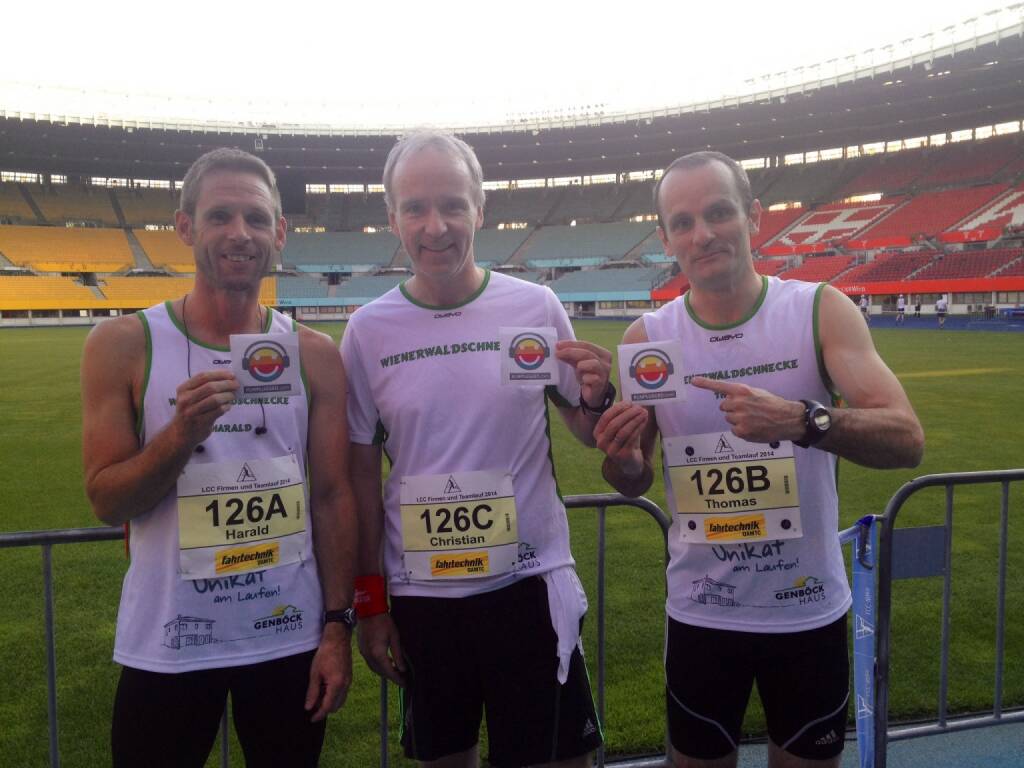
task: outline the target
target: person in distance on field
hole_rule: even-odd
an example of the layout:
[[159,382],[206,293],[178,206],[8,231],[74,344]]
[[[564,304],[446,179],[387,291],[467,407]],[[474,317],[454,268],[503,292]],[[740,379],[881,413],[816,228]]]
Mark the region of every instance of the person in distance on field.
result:
[[[587,603],[573,567],[565,512],[556,487],[547,426],[547,398],[552,400],[571,431],[582,442],[593,445],[592,429],[615,395],[609,383],[610,352],[575,338],[563,307],[550,289],[476,266],[474,236],[483,223],[483,172],[472,148],[452,135],[419,130],[400,139],[388,154],[383,181],[390,224],[412,262],[413,277],[353,314],[342,340],[342,352],[349,380],[352,468],[362,531],[356,592],[360,649],[371,669],[402,686],[404,753],[427,767],[475,768],[481,718],[486,715],[492,766],[585,766],[602,737],[581,652],[580,627]],[[503,386],[499,373],[513,346],[502,348],[500,328],[554,329],[556,344],[532,340],[533,364],[552,355],[561,361],[547,386]],[[385,450],[392,468],[382,496],[380,464]]]
[[[351,680],[352,576],[357,528],[348,472],[345,379],[340,357],[330,338],[299,325],[258,301],[261,280],[284,246],[287,230],[273,171],[259,158],[235,149],[218,149],[199,157],[185,176],[175,223],[178,236],[193,252],[196,268],[194,288],[184,297],[97,325],[87,339],[82,362],[84,471],[86,490],[97,518],[110,525],[126,524],[131,558],[121,597],[113,658],[123,666],[114,705],[112,738],[113,766],[203,766],[214,742],[229,691],[235,726],[248,766],[314,766],[318,763],[327,715],[342,706]],[[287,342],[295,352],[274,358],[273,376],[298,365],[309,384],[286,396],[243,395],[232,367],[231,336],[236,334],[264,334],[271,350]]]
[[[601,417],[594,434],[604,454],[603,475],[621,494],[641,495],[653,482],[652,453],[660,432],[665,463],[666,495],[673,512],[668,573],[666,674],[672,763],[677,767],[726,768],[736,765],[740,729],[752,684],[756,681],[768,719],[770,766],[836,766],[843,746],[849,679],[845,615],[852,603],[837,535],[838,513],[835,473],[837,455],[870,467],[917,466],[923,451],[923,430],[898,380],[879,357],[852,301],[830,286],[760,276],[753,267],[750,241],[762,214],[742,166],[718,152],[696,152],[671,163],[654,189],[660,239],[690,282],[688,293],[631,324],[623,342],[681,340],[687,400],[648,408],[619,401]],[[840,395],[848,407],[835,407]]]

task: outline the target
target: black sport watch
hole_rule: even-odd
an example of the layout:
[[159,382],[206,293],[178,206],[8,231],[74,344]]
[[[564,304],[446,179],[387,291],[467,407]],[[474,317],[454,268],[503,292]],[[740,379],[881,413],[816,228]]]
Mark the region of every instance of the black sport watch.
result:
[[342,609],[325,611],[323,620],[325,624],[335,622],[341,623],[348,627],[350,630],[354,629],[357,623],[357,616],[353,607]]
[[804,415],[805,431],[803,439],[792,441],[795,445],[805,448],[815,444],[825,437],[832,425],[832,418],[830,410],[820,403],[812,400],[801,400],[805,408]]

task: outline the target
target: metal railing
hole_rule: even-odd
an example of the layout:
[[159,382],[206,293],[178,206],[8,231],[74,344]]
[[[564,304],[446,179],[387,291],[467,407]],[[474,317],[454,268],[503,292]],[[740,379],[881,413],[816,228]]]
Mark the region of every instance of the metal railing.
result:
[[[49,763],[52,768],[60,768],[56,682],[57,663],[55,645],[52,549],[57,545],[122,540],[124,536],[123,528],[80,528],[57,530],[0,534],[0,548],[41,547],[43,568],[48,717]],[[564,501],[567,508],[596,508],[598,520],[597,576],[597,629],[598,639],[597,662],[597,700],[599,716],[604,721],[605,641],[605,543],[607,511],[609,507],[628,506],[646,511],[657,523],[665,540],[665,560],[667,564],[667,534],[671,521],[657,505],[643,497],[632,499],[613,494],[567,496]],[[380,689],[380,755],[382,768],[389,766],[388,690],[386,681],[382,679]],[[228,719],[226,710],[221,725],[220,753],[221,767],[226,768],[229,764]],[[598,755],[598,767],[605,764],[603,748]]]
[[[1024,710],[1003,711],[1005,648],[1007,557],[1010,483],[1024,482],[1024,469],[998,471],[942,474],[920,477],[902,486],[887,504],[885,513],[877,518],[880,530],[877,560],[878,603],[874,709],[875,734],[874,759],[876,768],[885,768],[887,742],[1004,723],[1024,722]],[[952,539],[955,486],[1001,484],[999,560],[996,621],[996,664],[992,714],[952,719],[948,715],[948,680],[952,583]],[[888,729],[888,709],[892,590],[893,579],[943,575],[943,584],[938,715],[934,723]],[[42,553],[47,679],[49,756],[52,768],[60,766],[57,711],[52,550],[55,545],[119,540],[124,538],[120,528],[81,528],[75,529],[0,534],[0,548],[39,546]],[[610,507],[630,506],[645,511],[659,525],[664,541],[664,560],[668,561],[667,538],[671,520],[657,505],[643,497],[634,499],[612,494],[566,496],[565,504],[568,509],[591,508],[597,510],[597,594],[596,598],[597,664],[597,707],[603,723],[605,712],[606,542],[607,512]],[[898,529],[894,528],[899,511],[916,492],[933,487],[945,488],[945,517],[944,526]],[[380,681],[380,755],[382,768],[389,766],[388,682]],[[645,768],[663,765],[664,758],[660,756],[614,763],[623,768]],[[229,766],[227,712],[221,726],[221,766]],[[596,756],[598,767],[606,765],[603,747]]]
[[[661,530],[664,544],[664,563],[668,562],[667,538],[671,520],[657,505],[644,497],[631,498],[615,494],[569,495],[563,499],[566,509],[592,508],[597,510],[597,604],[596,608],[597,656],[597,708],[600,721],[605,723],[605,663],[606,592],[605,588],[607,511],[609,507],[633,507],[645,511],[658,525]],[[387,680],[381,680],[381,708],[380,729],[381,739],[380,764],[382,768],[389,768],[388,744],[389,740]],[[606,765],[603,745],[596,753],[596,766],[602,768]],[[648,763],[630,763],[630,768],[638,768]],[[660,758],[649,765],[663,765],[664,759]]]
[[[885,768],[888,741],[970,729],[1004,723],[1024,722],[1024,710],[1003,712],[1003,691],[1007,554],[1010,483],[1024,482],[1024,469],[927,475],[906,483],[891,498],[882,517],[878,561],[878,612],[875,679],[875,767]],[[950,655],[950,621],[952,586],[952,540],[955,486],[1001,484],[999,561],[996,615],[996,657],[992,714],[950,720],[948,713],[948,674]],[[892,589],[892,580],[903,577],[919,577],[943,575],[938,714],[934,723],[888,729],[888,709]],[[896,529],[895,524],[899,512],[910,498],[920,490],[939,486],[945,489],[945,525],[935,527]],[[900,562],[904,555],[915,561],[913,571],[900,573]]]

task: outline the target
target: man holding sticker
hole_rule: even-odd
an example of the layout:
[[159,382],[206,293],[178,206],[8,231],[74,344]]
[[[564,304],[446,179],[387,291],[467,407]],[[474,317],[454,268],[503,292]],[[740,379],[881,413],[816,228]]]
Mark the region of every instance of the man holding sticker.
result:
[[[355,581],[360,650],[373,670],[402,686],[402,741],[406,755],[428,766],[476,767],[481,718],[486,713],[491,765],[585,766],[602,738],[580,647],[580,626],[587,602],[573,568],[565,511],[558,494],[551,457],[547,402],[549,398],[575,437],[592,446],[594,424],[615,397],[609,382],[610,352],[575,338],[565,311],[550,289],[477,267],[474,258],[474,235],[483,223],[483,170],[470,146],[451,135],[421,130],[401,138],[387,157],[383,181],[390,222],[412,263],[413,277],[355,313],[343,335],[342,352],[349,378],[353,481],[360,510],[360,574]],[[386,451],[391,469],[382,496],[381,453]]]
[[761,212],[742,166],[719,152],[698,152],[673,161],[654,189],[660,236],[667,254],[674,256],[692,285],[688,293],[631,324],[623,343],[680,340],[685,400],[647,408],[620,401],[602,416],[594,434],[606,456],[602,473],[618,491],[634,497],[653,483],[652,457],[657,433],[661,433],[667,498],[673,510],[668,574],[666,678],[673,765],[727,768],[737,764],[736,746],[752,684],[756,680],[768,721],[770,766],[837,766],[843,745],[849,685],[846,616],[851,600],[838,540],[837,455],[870,467],[911,467],[919,464],[923,448],[923,431],[898,380],[879,357],[853,303],[830,286],[763,277],[754,270],[749,239],[757,230]]
[[186,175],[175,220],[178,235],[193,251],[197,270],[193,289],[185,297],[97,325],[86,341],[82,362],[84,475],[87,492],[97,518],[110,525],[127,524],[131,560],[123,588],[113,656],[123,667],[114,705],[112,744],[114,766],[203,766],[214,742],[228,692],[237,734],[249,766],[316,766],[322,746],[326,716],[341,707],[351,681],[352,575],[357,533],[354,502],[348,480],[346,388],[340,357],[331,340],[258,303],[261,280],[285,244],[286,228],[274,175],[262,160],[235,149],[218,149],[199,158]]

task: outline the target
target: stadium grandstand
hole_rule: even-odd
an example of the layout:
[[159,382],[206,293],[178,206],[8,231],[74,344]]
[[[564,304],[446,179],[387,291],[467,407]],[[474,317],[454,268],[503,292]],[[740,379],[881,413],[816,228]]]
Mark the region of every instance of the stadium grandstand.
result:
[[[1010,23],[985,31],[964,23],[953,41],[915,54],[890,47],[888,57],[862,57],[770,77],[747,95],[644,112],[600,116],[528,118],[502,126],[459,128],[484,164],[487,196],[484,226],[475,240],[478,264],[550,286],[575,316],[635,316],[679,295],[688,285],[660,244],[651,193],[666,164],[685,152],[713,148],[741,159],[764,210],[752,241],[758,272],[787,279],[829,281],[853,298],[870,295],[874,313],[892,304],[899,292],[923,301],[928,314],[937,296],[947,295],[952,315],[1017,309],[1024,301],[1024,77],[1024,11],[1014,5]],[[0,139],[7,150],[0,168],[0,325],[87,323],[183,293],[195,269],[191,254],[172,230],[182,171],[204,150],[227,144],[259,153],[278,173],[289,234],[281,262],[265,282],[264,299],[304,319],[341,319],[408,276],[409,260],[390,230],[379,179],[395,131],[336,129],[326,126],[136,122],[90,115],[53,117],[6,111],[0,103]]]

